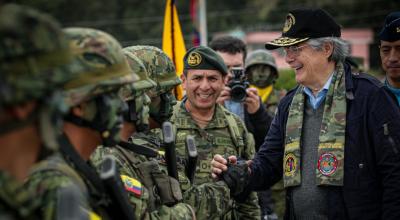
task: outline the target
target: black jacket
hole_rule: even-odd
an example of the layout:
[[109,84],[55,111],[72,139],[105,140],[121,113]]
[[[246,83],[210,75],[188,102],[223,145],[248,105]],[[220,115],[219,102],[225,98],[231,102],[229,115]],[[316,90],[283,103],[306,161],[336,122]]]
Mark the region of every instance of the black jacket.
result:
[[249,132],[253,134],[255,142],[255,148],[257,152],[263,143],[273,118],[266,110],[264,105],[263,105],[261,101],[260,102],[260,106],[258,110],[253,114],[248,113],[245,108],[245,113],[244,115],[246,128],[247,128]]
[[[344,170],[344,187],[329,187],[329,195],[326,199],[329,210],[329,219],[400,219],[400,111],[394,96],[376,79],[366,74],[352,74],[349,66],[345,64],[345,77],[347,105]],[[258,190],[267,188],[282,178],[283,167],[284,141],[289,106],[296,91],[292,90],[282,99],[265,141],[256,155],[252,164],[252,174],[249,189]],[[291,188],[287,188],[286,205],[287,203],[285,219],[295,219],[292,213],[292,201]]]

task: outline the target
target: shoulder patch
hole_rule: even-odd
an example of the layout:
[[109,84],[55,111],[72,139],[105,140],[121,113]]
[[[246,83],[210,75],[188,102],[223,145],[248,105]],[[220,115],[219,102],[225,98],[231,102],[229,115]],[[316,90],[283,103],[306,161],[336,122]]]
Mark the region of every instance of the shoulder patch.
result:
[[136,197],[140,197],[142,192],[142,185],[139,181],[134,178],[125,175],[121,175],[122,182],[124,183],[124,186],[126,190],[132,192]]

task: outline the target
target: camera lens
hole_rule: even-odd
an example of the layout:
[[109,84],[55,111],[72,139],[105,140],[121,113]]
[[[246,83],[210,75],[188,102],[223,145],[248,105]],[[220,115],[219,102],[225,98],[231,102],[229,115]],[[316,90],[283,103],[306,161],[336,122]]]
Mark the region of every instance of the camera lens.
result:
[[231,100],[235,102],[243,102],[245,99],[247,94],[246,93],[246,87],[241,84],[236,84],[231,87],[231,91],[230,96],[231,94]]

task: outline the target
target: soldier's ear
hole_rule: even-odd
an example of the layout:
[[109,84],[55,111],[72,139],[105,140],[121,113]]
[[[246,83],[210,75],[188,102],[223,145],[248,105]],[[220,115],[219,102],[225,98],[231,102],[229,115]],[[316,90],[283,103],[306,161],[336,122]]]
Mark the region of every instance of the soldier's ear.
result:
[[71,108],[71,113],[76,116],[82,117],[84,114],[84,108],[83,104],[80,104]]
[[35,109],[37,105],[36,101],[29,101],[14,107],[9,110],[8,112],[14,117],[18,120],[24,120],[28,118]]
[[182,85],[181,83],[183,89],[187,90],[186,89],[186,79],[187,81],[186,76],[187,73],[183,73],[183,75],[182,73],[180,77],[182,81]]

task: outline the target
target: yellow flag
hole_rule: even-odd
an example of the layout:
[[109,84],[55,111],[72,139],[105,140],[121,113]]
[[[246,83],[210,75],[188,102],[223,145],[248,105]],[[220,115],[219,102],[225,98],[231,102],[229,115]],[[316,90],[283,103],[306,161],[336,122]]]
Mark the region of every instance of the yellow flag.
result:
[[[162,48],[165,53],[169,56],[174,63],[176,68],[177,76],[180,77],[183,71],[183,58],[186,52],[185,44],[182,33],[174,0],[167,0],[164,19],[163,36]],[[181,86],[177,86],[175,89],[175,95],[178,100],[181,100],[183,96],[183,90]]]

